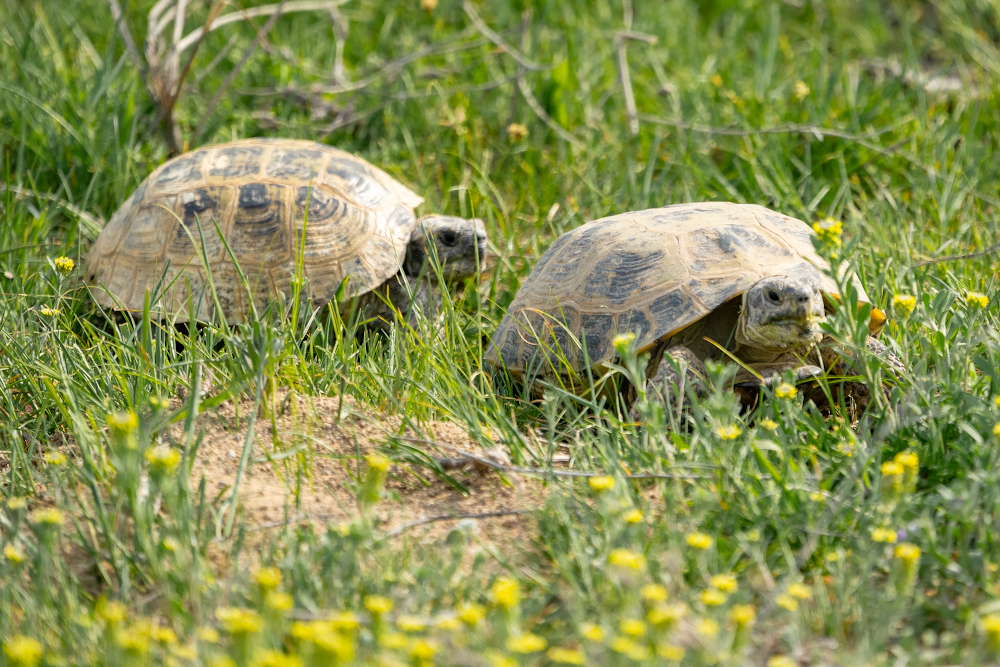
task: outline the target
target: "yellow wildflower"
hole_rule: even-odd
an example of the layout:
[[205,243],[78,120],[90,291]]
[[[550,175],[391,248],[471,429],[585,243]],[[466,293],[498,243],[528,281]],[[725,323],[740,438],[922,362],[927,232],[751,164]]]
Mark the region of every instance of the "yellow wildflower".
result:
[[389,458],[379,453],[372,453],[365,457],[370,467],[377,471],[382,472],[388,469],[391,462]]
[[133,656],[142,656],[146,654],[150,651],[151,645],[149,634],[138,627],[134,627],[121,630],[115,633],[115,643],[127,653]]
[[656,647],[656,651],[659,656],[669,661],[680,662],[685,656],[686,652],[684,648],[682,647],[670,644],[661,644]]
[[[518,661],[514,658],[503,654],[498,651],[492,650],[487,650],[484,655],[490,667],[518,667]],[[389,667],[387,664],[385,667]]]
[[708,549],[712,544],[712,538],[707,534],[700,532],[696,532],[687,535],[686,540],[688,545],[695,549],[704,550]]
[[694,624],[694,628],[697,633],[705,637],[715,637],[719,631],[719,625],[715,620],[707,618],[698,619]]
[[794,83],[793,94],[797,101],[801,101],[810,94],[810,87],[801,80]]
[[737,425],[729,425],[727,426],[720,426],[716,428],[715,432],[723,441],[734,440],[742,433],[742,429]]
[[138,427],[138,418],[134,411],[129,411],[125,412],[118,412],[110,414],[106,416],[106,422],[113,435],[120,436],[128,436],[135,432]]
[[557,647],[551,647],[547,653],[547,657],[553,662],[562,664],[581,665],[585,665],[585,656],[582,651]]
[[614,337],[612,341],[614,347],[620,354],[624,354],[628,352],[631,344],[635,338],[635,334],[632,332],[628,332],[623,334],[619,334]]
[[381,636],[380,642],[383,647],[392,650],[404,648],[408,643],[409,641],[407,637],[401,633],[388,632]]
[[818,491],[816,492],[812,492],[808,495],[810,500],[816,502],[822,502],[825,497],[823,493]]
[[646,633],[647,627],[645,622],[637,619],[621,619],[619,626],[622,633],[635,637],[641,637]]
[[652,602],[662,602],[668,600],[668,592],[664,586],[657,584],[647,584],[641,588],[641,597],[645,600]]
[[63,513],[59,510],[55,508],[46,508],[37,510],[31,513],[28,518],[31,523],[45,527],[58,526],[62,524],[63,520]]
[[903,480],[904,469],[902,465],[895,461],[886,462],[881,465],[881,473],[886,486],[893,488],[898,488],[902,486]]
[[222,624],[224,629],[231,634],[236,635],[245,635],[254,634],[261,631],[263,627],[263,622],[258,614],[254,611],[246,609],[229,607],[225,607],[216,610],[216,616]]
[[896,542],[897,538],[897,532],[891,529],[880,527],[872,530],[871,533],[873,541],[877,542],[892,543]]
[[398,617],[396,620],[396,626],[405,632],[421,632],[427,628],[427,622],[418,617],[410,615],[404,615]]
[[302,667],[303,663],[302,659],[295,655],[286,654],[279,651],[271,650],[265,650],[256,656],[255,663],[256,667]]
[[64,256],[56,257],[53,262],[57,270],[63,273],[68,273],[72,271],[75,265],[74,259]]
[[525,125],[516,123],[512,123],[506,128],[509,139],[514,142],[522,142],[529,134],[528,128]]
[[336,630],[346,630],[348,631],[357,629],[360,625],[360,618],[353,612],[348,611],[333,614],[328,620],[329,625]]
[[537,635],[530,633],[526,633],[518,636],[507,639],[507,649],[516,653],[527,654],[534,653],[545,650],[547,643],[545,639]]
[[19,548],[9,543],[4,549],[4,555],[7,561],[16,565],[22,563],[26,558],[24,553]]
[[968,305],[983,308],[987,307],[989,303],[989,297],[982,293],[973,291],[968,291],[965,296],[965,300]]
[[51,451],[46,453],[44,458],[47,463],[54,466],[59,466],[65,464],[67,460],[64,454],[60,452],[56,451]]
[[687,606],[683,603],[676,603],[674,604],[661,604],[657,605],[650,610],[647,615],[649,622],[656,626],[664,626],[669,627],[675,624],[687,614]]
[[997,422],[994,426],[992,430],[993,434],[997,437],[1000,438],[1000,422]]
[[462,607],[458,610],[458,616],[462,622],[469,626],[474,626],[483,621],[485,617],[485,610],[482,605],[474,604],[469,604]]
[[7,658],[7,662],[10,667],[36,667],[40,663],[43,651],[42,644],[37,640],[31,637],[24,635],[17,635],[4,642],[3,647],[3,651]]
[[368,611],[375,615],[381,615],[391,611],[393,604],[391,600],[383,596],[377,595],[369,595],[364,598],[364,605]]
[[828,245],[835,246],[841,245],[842,240],[843,226],[841,222],[828,217],[823,221],[812,224],[812,228],[821,242]]
[[920,558],[921,552],[920,548],[914,544],[906,543],[901,543],[894,548],[894,556],[902,561],[909,563],[912,563],[916,561]]
[[500,606],[509,609],[518,605],[520,600],[520,591],[518,582],[511,578],[503,577],[496,580],[491,588],[492,599]]
[[437,618],[434,623],[435,627],[440,629],[449,631],[461,629],[462,623],[459,618],[450,615]]
[[275,567],[260,567],[254,572],[253,577],[255,582],[260,589],[267,591],[276,589],[280,584],[282,580],[282,576],[280,570]]
[[792,399],[796,397],[798,392],[796,387],[786,382],[781,382],[775,390],[775,396],[780,399]]
[[177,643],[177,638],[176,634],[172,629],[165,627],[153,627],[150,635],[151,639],[162,645],[172,645]]
[[354,657],[354,648],[352,642],[336,632],[320,632],[315,637],[313,641],[315,654],[316,664],[337,664],[351,661]]
[[634,524],[642,522],[643,518],[643,513],[638,509],[632,509],[627,511],[622,515],[622,519],[629,524]]
[[588,478],[588,484],[593,491],[602,492],[614,488],[615,482],[614,478],[612,476],[603,475]]
[[1000,613],[995,613],[986,616],[981,619],[983,629],[987,636],[987,642],[990,648],[996,652],[1000,652]]
[[1000,409],[1000,395],[998,395],[994,397],[993,401],[996,408]]
[[27,505],[27,500],[23,497],[12,497],[8,499],[7,504],[8,509],[14,511],[19,511],[25,509]]
[[181,457],[180,453],[175,449],[165,445],[151,448],[146,453],[146,459],[149,464],[150,474],[154,477],[162,477],[171,473],[176,469],[180,461]]
[[97,612],[100,617],[107,623],[111,625],[123,623],[128,618],[128,611],[124,604],[118,601],[112,601],[105,604],[99,604]]
[[726,595],[722,592],[716,589],[707,589],[702,591],[700,598],[705,605],[710,606],[716,606],[724,604],[726,600]]
[[797,662],[793,659],[784,655],[778,655],[770,658],[767,663],[767,667],[797,667]]
[[794,583],[788,586],[787,593],[793,597],[802,600],[806,600],[812,598],[812,592],[810,588],[801,583]]
[[204,626],[197,629],[195,635],[197,639],[205,643],[214,644],[219,642],[220,638],[219,633],[213,628]]
[[269,591],[266,596],[265,603],[268,609],[277,612],[285,612],[289,610],[293,607],[293,597],[287,593],[278,591]]
[[722,87],[723,83],[722,77],[718,74],[714,74],[710,79],[711,83],[716,87]]
[[438,652],[439,648],[436,642],[425,639],[419,639],[410,647],[410,653],[411,657],[418,661],[429,661]]
[[718,574],[711,577],[710,582],[711,586],[723,592],[727,593],[735,591],[737,588],[737,581],[735,575],[728,573],[723,574]]
[[438,0],[420,0],[420,8],[426,12],[429,13],[433,12],[438,6]]
[[795,612],[799,606],[799,601],[795,598],[788,594],[782,594],[777,597],[775,601],[778,606],[789,611]]
[[638,570],[642,569],[645,564],[645,559],[643,555],[623,548],[619,548],[612,551],[609,557],[609,563],[615,566],[629,569]]
[[914,310],[916,305],[916,300],[914,296],[905,294],[894,296],[892,303],[895,313],[902,319],[908,318]]
[[583,637],[592,642],[603,642],[605,637],[603,629],[598,625],[591,623],[586,623],[581,626],[580,630]]
[[637,644],[631,639],[624,637],[616,637],[610,644],[610,648],[614,651],[625,655],[634,660],[638,661],[645,660],[648,656],[649,651],[644,647]]
[[728,615],[738,627],[746,627],[750,626],[754,623],[756,616],[754,606],[746,604],[740,604],[734,606]]
[[779,427],[779,424],[773,420],[768,418],[766,418],[759,421],[758,425],[765,430],[774,431]]

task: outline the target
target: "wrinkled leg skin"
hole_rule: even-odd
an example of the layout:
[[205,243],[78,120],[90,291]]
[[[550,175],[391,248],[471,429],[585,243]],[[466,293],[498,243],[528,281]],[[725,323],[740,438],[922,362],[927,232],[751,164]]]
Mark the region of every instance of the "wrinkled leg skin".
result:
[[[843,394],[843,401],[850,411],[853,420],[866,410],[872,399],[871,388],[864,382],[850,380],[841,382]],[[838,377],[857,375],[858,371],[853,365],[850,357],[838,352],[834,347],[828,346],[822,350],[823,361],[829,376]],[[866,340],[866,346],[869,351],[883,360],[886,364],[885,371],[893,375],[901,373],[905,369],[902,363],[883,343],[870,335]],[[805,399],[813,401],[824,414],[832,412],[832,407],[824,392],[816,385],[804,387]],[[888,396],[888,389],[883,386],[883,390]],[[837,400],[836,394],[832,397]]]
[[[686,387],[693,385],[697,392],[701,395],[700,387],[705,377],[705,368],[703,363],[691,350],[683,346],[675,346],[666,350],[653,377],[648,380],[646,388],[647,396],[651,398],[658,395],[667,409],[677,406],[679,396],[682,403],[686,400]],[[666,360],[667,355],[676,362],[680,362],[684,369],[683,375],[679,374],[672,363]],[[633,421],[637,421],[641,418],[637,407],[633,406],[630,412],[630,417]]]

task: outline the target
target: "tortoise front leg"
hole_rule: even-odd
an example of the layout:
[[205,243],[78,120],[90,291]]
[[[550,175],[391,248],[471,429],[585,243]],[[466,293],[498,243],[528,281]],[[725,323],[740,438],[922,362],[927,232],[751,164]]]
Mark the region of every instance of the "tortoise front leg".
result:
[[[666,350],[655,374],[647,382],[646,390],[648,399],[658,395],[667,409],[684,407],[687,385],[692,385],[699,396],[703,394],[702,385],[706,376],[704,364],[688,347],[677,345]],[[636,421],[640,419],[638,408],[634,406],[630,412],[630,418]]]

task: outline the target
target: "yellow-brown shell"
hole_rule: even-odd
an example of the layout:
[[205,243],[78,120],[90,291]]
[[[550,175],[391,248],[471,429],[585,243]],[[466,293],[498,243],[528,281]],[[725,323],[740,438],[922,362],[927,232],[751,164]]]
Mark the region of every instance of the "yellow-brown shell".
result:
[[[159,294],[158,311],[176,314],[178,322],[188,320],[188,283],[193,293],[197,320],[210,320],[215,312],[213,295],[202,291],[210,271],[221,308],[228,322],[242,320],[249,307],[249,299],[233,260],[233,255],[246,277],[255,304],[261,308],[282,291],[288,296],[300,253],[306,294],[316,306],[330,301],[346,277],[349,297],[377,288],[398,271],[417,221],[413,209],[424,200],[381,170],[349,153],[313,142],[277,139],[253,139],[202,148],[174,158],[155,170],[123,204],[102,231],[85,261],[84,277],[99,305],[135,311],[142,309],[146,293]],[[202,246],[208,261],[202,261]]]
[[[725,203],[692,203],[621,214],[596,220],[564,234],[544,253],[510,305],[487,350],[486,361],[504,365],[511,373],[581,370],[585,352],[593,364],[607,363],[614,357],[613,339],[617,334],[635,333],[639,350],[645,350],[704,317],[766,276],[816,274],[825,293],[836,297],[837,283],[823,272],[829,266],[812,248],[813,231],[806,223],[756,205]],[[879,328],[886,318],[879,310],[872,315],[873,330]],[[860,302],[870,301],[859,282],[855,280]]]

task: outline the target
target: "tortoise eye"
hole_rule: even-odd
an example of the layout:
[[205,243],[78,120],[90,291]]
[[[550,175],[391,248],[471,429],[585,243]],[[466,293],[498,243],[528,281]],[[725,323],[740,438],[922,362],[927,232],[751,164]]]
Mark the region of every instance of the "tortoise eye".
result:
[[776,291],[770,290],[767,295],[768,299],[773,303],[776,304],[780,303],[780,298]]
[[450,230],[446,230],[440,235],[440,239],[443,244],[447,246],[455,246],[458,240],[458,236],[455,232]]

